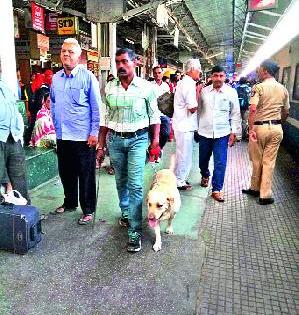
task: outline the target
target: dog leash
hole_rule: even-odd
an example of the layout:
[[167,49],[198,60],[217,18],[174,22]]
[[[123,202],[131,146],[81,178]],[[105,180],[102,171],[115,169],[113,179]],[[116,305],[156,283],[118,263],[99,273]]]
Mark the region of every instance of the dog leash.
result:
[[105,154],[104,157],[97,163],[99,164],[98,171],[98,177],[96,183],[96,194],[95,209],[93,218],[92,227],[94,229],[96,219],[96,215],[98,200],[99,194],[100,178],[100,171],[103,160],[104,162]]

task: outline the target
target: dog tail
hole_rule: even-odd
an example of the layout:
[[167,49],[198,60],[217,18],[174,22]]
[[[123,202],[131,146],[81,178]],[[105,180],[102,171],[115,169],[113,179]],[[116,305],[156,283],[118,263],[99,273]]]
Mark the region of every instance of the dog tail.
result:
[[169,169],[174,172],[175,168],[175,154],[172,154],[170,157],[170,162]]

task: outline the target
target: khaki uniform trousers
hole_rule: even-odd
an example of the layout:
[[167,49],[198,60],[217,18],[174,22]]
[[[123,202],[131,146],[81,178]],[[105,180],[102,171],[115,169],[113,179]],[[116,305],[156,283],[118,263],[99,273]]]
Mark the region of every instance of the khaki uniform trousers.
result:
[[257,142],[249,141],[249,156],[252,163],[253,169],[251,179],[251,184],[250,188],[257,191],[260,191],[260,198],[270,198],[272,195],[272,190],[271,190],[273,174],[274,169],[277,155],[280,144],[283,138],[283,133],[281,125],[263,124],[265,125],[255,125],[254,129],[257,135]]

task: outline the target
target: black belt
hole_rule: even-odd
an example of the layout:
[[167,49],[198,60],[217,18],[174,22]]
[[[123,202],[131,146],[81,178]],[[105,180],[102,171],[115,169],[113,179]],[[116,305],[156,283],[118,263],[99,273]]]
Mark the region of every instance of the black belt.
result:
[[122,138],[130,138],[134,137],[139,136],[147,132],[148,132],[148,127],[146,127],[142,129],[138,129],[137,131],[131,132],[118,132],[111,129],[110,130],[111,133],[115,135],[120,136]]
[[255,125],[272,124],[277,125],[277,124],[281,124],[281,120],[267,120],[265,121],[255,121],[254,124]]

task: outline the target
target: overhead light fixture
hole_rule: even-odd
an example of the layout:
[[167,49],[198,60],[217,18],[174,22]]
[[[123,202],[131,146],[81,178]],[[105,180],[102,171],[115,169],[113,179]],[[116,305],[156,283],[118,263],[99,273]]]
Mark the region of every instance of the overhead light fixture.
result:
[[241,74],[241,76],[245,76],[256,69],[264,60],[272,56],[277,52],[295,37],[299,34],[298,11],[299,13],[299,0],[294,0],[289,6],[267,38],[265,40],[263,44],[257,51],[253,58],[249,60],[248,64]]

